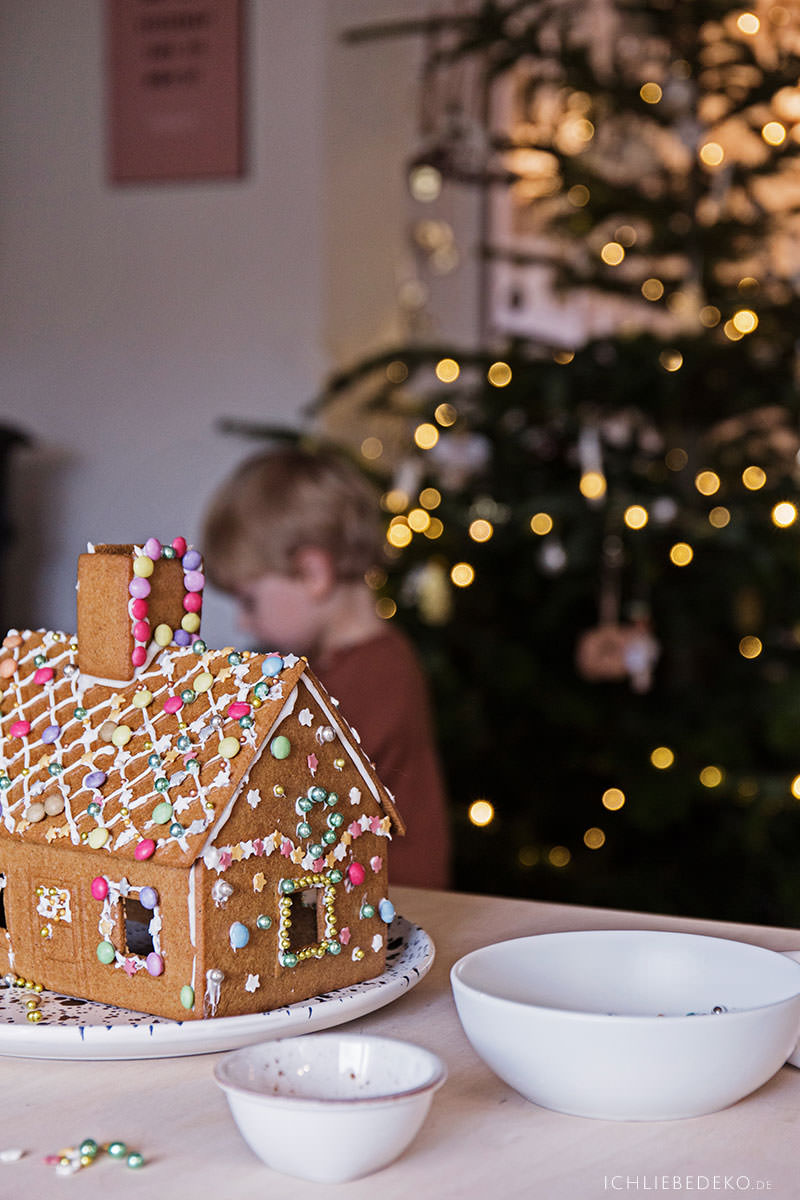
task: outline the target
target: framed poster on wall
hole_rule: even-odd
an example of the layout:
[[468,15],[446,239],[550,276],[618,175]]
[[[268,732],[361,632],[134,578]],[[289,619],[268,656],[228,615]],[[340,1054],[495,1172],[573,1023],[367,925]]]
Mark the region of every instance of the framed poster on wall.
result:
[[242,0],[106,0],[108,71],[108,156],[110,180],[116,183],[234,178],[243,175],[243,90],[242,71],[243,25]]

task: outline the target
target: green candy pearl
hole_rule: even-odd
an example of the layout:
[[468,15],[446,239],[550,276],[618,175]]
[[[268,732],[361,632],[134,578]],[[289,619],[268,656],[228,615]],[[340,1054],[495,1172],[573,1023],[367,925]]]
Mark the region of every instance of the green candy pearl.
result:
[[75,719],[82,720],[87,716],[87,711],[83,706],[79,706],[74,709],[73,716],[74,714]]
[[170,546],[164,546],[161,551],[161,555],[166,559],[173,559],[177,557],[177,553],[174,547]]
[[87,814],[94,817],[98,815],[101,811],[101,807],[98,802],[92,801],[87,806]]
[[233,652],[227,656],[228,664],[232,666],[236,666],[241,664],[242,660],[241,654],[237,652]]
[[311,800],[317,803],[321,803],[326,800],[328,794],[325,788],[314,786],[309,789],[308,794]]
[[303,813],[307,813],[313,809],[313,802],[306,798],[301,798],[297,801],[296,808]]
[[127,1153],[127,1145],[121,1141],[112,1141],[107,1146],[107,1153],[114,1158],[123,1158]]
[[126,1164],[129,1168],[134,1169],[141,1168],[144,1164],[144,1159],[141,1153],[137,1152],[131,1152],[127,1157]]
[[324,832],[322,838],[323,842],[327,845],[331,845],[337,841],[337,833],[332,829]]
[[198,639],[193,642],[192,648],[194,653],[199,656],[205,652],[207,648],[206,643],[202,639]]
[[257,928],[264,930],[271,928],[272,920],[268,915],[262,914],[257,917],[256,922]]
[[156,791],[161,792],[168,790],[169,786],[169,782],[167,778],[162,776],[156,779],[154,783],[154,787]]
[[41,654],[35,656],[34,661],[34,665],[37,667],[41,667],[47,664],[47,659],[45,655]]
[[306,822],[301,822],[297,825],[296,832],[298,837],[305,838],[311,836],[312,830],[310,825]]
[[178,750],[185,751],[191,748],[191,738],[184,734],[179,736],[176,743]]
[[196,692],[192,688],[188,688],[181,691],[181,699],[184,704],[192,704],[196,699]]
[[297,955],[290,951],[282,954],[281,953],[280,960],[282,966],[291,968],[296,966],[298,962]]
[[268,698],[269,687],[265,682],[259,681],[254,687],[253,691],[256,698],[262,701]]
[[149,755],[148,764],[153,770],[161,766],[161,760],[160,756],[156,753]]
[[339,883],[342,881],[343,875],[341,871],[337,869],[331,870],[328,877],[331,883]]
[[239,724],[241,728],[245,729],[249,729],[253,727],[254,723],[254,718],[249,715],[245,715],[239,719]]
[[326,947],[328,953],[332,955],[338,955],[341,951],[342,948],[340,943],[333,940],[329,940]]
[[171,836],[178,838],[182,837],[185,831],[183,826],[179,823],[175,821],[170,827],[169,831]]
[[286,895],[291,894],[295,889],[294,881],[290,879],[284,879],[280,881],[279,890]]
[[362,908],[360,914],[361,918],[369,919],[375,916],[375,907],[369,904],[365,904]]
[[328,806],[333,807],[337,804],[339,799],[338,795],[334,792],[328,792],[325,802]]
[[328,825],[332,828],[338,828],[343,824],[344,818],[339,812],[334,812],[329,814],[327,820]]
[[81,1155],[94,1158],[97,1154],[99,1149],[98,1144],[95,1140],[90,1138],[81,1142],[79,1148]]
[[319,844],[311,844],[308,848],[309,855],[310,854],[314,860],[322,857],[324,850],[323,846]]

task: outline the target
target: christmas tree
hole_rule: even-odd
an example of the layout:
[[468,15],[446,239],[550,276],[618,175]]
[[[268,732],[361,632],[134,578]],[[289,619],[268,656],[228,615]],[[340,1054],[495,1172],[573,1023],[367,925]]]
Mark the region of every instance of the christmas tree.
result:
[[373,579],[379,611],[410,629],[431,675],[456,832],[458,887],[479,891],[786,924],[800,923],[800,528],[798,520],[797,331],[799,324],[800,11],[795,3],[744,9],[725,0],[539,2],[477,4],[468,11],[353,31],[352,40],[418,34],[425,38],[423,129],[408,163],[418,259],[431,276],[453,269],[458,236],[436,212],[448,188],[476,189],[482,218],[478,241],[481,329],[474,345],[437,344],[434,327],[417,318],[407,341],[335,375],[309,418],[347,444],[382,482],[391,566]]

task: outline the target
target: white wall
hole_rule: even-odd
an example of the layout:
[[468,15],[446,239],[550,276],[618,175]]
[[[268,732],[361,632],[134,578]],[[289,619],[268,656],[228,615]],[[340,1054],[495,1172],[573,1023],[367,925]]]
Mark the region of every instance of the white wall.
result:
[[[293,423],[332,365],[397,336],[394,278],[405,240],[402,164],[413,138],[416,44],[412,41],[353,48],[336,40],[340,28],[423,6],[416,0],[248,0],[247,49],[249,162],[245,179],[226,182],[113,187],[107,182],[104,155],[104,33],[102,0],[0,0],[0,312],[0,419],[28,431],[35,447],[15,455],[12,479],[18,534],[2,613],[8,624],[74,628],[74,561],[87,542],[198,536],[200,514],[211,489],[253,445],[215,430],[219,415]],[[207,597],[203,635],[218,645],[235,640],[232,608],[213,593]]]

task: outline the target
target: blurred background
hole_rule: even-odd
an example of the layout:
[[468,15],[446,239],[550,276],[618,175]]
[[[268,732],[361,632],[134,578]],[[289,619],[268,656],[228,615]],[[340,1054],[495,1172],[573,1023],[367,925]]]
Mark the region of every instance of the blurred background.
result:
[[[111,167],[111,15],[128,12],[143,47],[181,49],[180,21],[213,19],[224,0],[43,0],[33,7],[0,0],[2,385],[0,614],[5,625],[73,628],[75,559],[87,542],[196,535],[207,496],[236,462],[277,429],[340,442],[382,486],[389,564],[371,579],[379,613],[410,630],[429,673],[449,786],[459,889],[781,924],[800,924],[800,539],[797,514],[800,141],[800,8],[794,0],[748,8],[721,0],[441,3],[394,0],[241,0],[241,171],[223,178],[120,180]],[[232,606],[209,589],[202,628],[209,645],[236,642]],[[165,41],[165,25],[144,37],[142,22],[156,14],[178,22]]]

